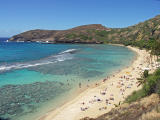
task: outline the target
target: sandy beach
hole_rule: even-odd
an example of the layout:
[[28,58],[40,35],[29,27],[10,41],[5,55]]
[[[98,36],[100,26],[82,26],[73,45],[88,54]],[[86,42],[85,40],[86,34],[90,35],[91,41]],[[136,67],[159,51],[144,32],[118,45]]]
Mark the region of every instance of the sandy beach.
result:
[[39,118],[37,119],[40,120],[78,120],[85,117],[89,117],[94,118],[103,114],[109,111],[113,108],[120,103],[122,103],[128,95],[129,95],[134,91],[139,89],[142,87],[137,87],[137,79],[135,78],[139,78],[145,67],[146,68],[150,68],[152,73],[156,68],[154,63],[152,66],[149,66],[149,56],[150,56],[148,52],[144,50],[139,50],[138,48],[128,47],[130,49],[136,52],[137,53],[137,57],[129,67],[123,69],[117,73],[109,77],[104,78],[104,79],[99,81],[99,83],[98,83],[93,86],[88,87],[88,89],[81,93],[75,98],[62,106],[61,107],[47,113]]

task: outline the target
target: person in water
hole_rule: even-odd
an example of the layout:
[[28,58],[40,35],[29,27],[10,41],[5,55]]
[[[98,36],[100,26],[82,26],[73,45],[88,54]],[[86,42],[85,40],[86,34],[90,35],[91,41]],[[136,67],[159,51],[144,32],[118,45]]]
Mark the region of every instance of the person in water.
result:
[[79,83],[79,88],[81,88],[81,83]]

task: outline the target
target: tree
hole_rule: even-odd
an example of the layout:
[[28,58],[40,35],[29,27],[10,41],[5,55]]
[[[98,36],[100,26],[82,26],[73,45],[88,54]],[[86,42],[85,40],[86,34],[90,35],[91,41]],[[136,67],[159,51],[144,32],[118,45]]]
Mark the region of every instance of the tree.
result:
[[137,78],[138,82],[138,86],[136,87],[138,87],[143,84],[146,83],[148,75],[149,75],[148,72],[148,70],[145,70],[141,76],[141,78]]

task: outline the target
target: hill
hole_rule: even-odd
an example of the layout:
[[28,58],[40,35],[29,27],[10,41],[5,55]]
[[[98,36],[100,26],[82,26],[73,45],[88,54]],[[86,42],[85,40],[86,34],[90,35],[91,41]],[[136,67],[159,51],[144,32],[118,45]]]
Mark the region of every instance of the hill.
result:
[[105,27],[100,24],[92,24],[90,25],[85,25],[76,27],[71,29],[65,30],[33,30],[29,31],[16,35],[9,39],[11,41],[33,41],[31,42],[39,41],[43,42],[47,41],[53,43],[98,43],[100,42],[92,37],[93,36],[95,35],[93,31],[108,31],[109,29]]
[[[160,15],[157,16],[144,22],[137,24],[133,26],[130,26],[126,28],[105,28],[107,27],[100,25],[102,24],[95,24],[79,26],[71,29],[65,30],[33,30],[22,33],[14,36],[9,39],[11,41],[39,41],[43,42],[47,41],[53,43],[119,43],[127,45],[130,44],[139,44],[139,41],[145,42],[150,40],[153,39],[160,41]],[[135,42],[137,43],[132,43]]]

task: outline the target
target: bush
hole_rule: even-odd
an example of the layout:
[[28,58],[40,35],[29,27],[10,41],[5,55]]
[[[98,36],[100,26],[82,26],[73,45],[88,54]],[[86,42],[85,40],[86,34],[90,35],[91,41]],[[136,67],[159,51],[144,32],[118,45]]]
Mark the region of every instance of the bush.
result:
[[85,40],[89,39],[88,38],[88,36],[86,35],[81,34],[80,37],[80,39]]
[[133,95],[128,96],[125,101],[125,102],[130,103],[135,101],[141,98],[146,96],[146,94],[144,90],[142,88],[141,90],[135,91],[131,94]]
[[160,76],[160,69],[157,69],[155,73],[156,76]]
[[160,84],[159,86],[160,80],[160,69],[158,69],[154,72],[156,73],[152,73],[154,74],[148,76],[147,81],[144,86],[143,88],[145,91],[147,95],[149,95],[153,93],[159,93],[160,95]]
[[151,95],[149,94],[155,93],[156,84],[157,82],[157,77],[156,79],[157,76],[152,75],[147,78],[147,82],[144,84],[143,88],[145,91],[146,95]]
[[145,70],[143,74],[144,78],[147,78],[149,74],[148,75],[148,70]]
[[73,33],[72,34],[68,34],[65,36],[69,39],[73,39],[77,37],[77,35]]
[[97,35],[101,37],[105,37],[106,36],[108,32],[104,30],[102,31],[96,31],[96,35]]

